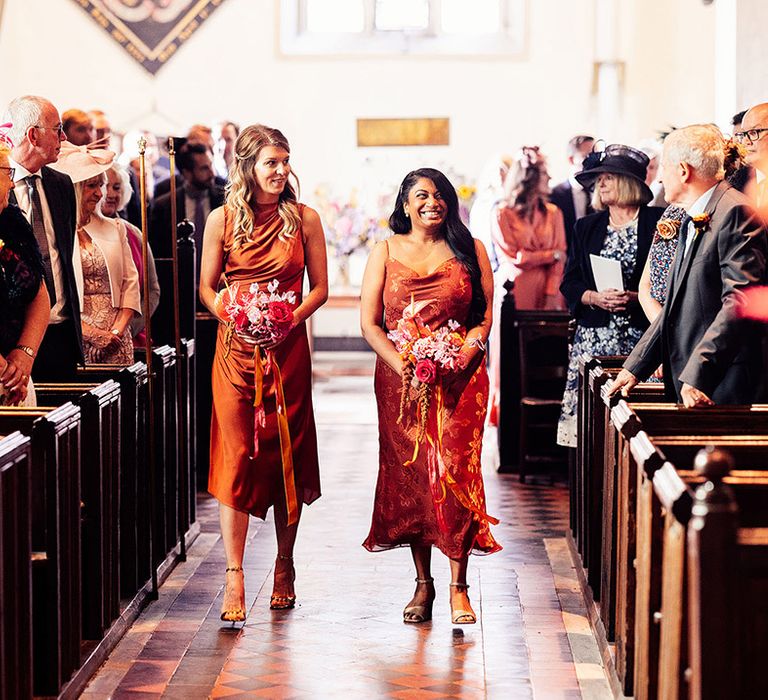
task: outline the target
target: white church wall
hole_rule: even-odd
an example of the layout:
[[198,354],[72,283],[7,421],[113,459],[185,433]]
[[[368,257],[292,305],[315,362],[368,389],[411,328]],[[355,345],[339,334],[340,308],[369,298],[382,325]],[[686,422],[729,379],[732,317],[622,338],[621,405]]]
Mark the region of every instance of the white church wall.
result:
[[[594,33],[593,0],[528,0],[527,50],[522,58],[281,57],[277,37],[278,3],[273,0],[227,0],[155,77],[150,76],[70,0],[6,0],[0,30],[0,59],[6,68],[0,88],[0,102],[27,92],[49,96],[61,110],[73,107],[105,109],[118,131],[145,126],[158,132],[182,133],[192,123],[228,118],[244,124],[259,121],[282,128],[292,143],[295,165],[301,177],[305,199],[310,200],[317,183],[332,182],[341,192],[359,184],[374,190],[396,184],[408,168],[426,164],[448,167],[473,180],[490,154],[537,142],[551,157],[551,169],[557,178],[565,173],[564,144],[573,133],[594,131],[596,123],[593,77]],[[696,0],[617,0],[620,6],[619,58],[626,62],[623,100],[617,137],[630,143],[669,125],[714,119],[713,49],[715,30],[713,9]],[[451,121],[450,147],[357,149],[355,118],[359,117],[414,117],[447,115]]]

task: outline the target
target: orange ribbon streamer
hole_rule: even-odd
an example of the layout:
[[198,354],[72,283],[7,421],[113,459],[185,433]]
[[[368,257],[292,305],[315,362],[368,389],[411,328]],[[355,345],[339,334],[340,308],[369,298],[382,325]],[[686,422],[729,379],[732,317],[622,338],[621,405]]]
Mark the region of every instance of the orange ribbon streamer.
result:
[[284,391],[280,369],[271,351],[266,351],[265,359],[267,364],[265,369],[261,356],[261,349],[257,346],[254,352],[254,412],[254,458],[258,453],[258,428],[265,426],[265,412],[263,402],[264,393],[263,384],[265,374],[273,373],[274,379],[273,385],[276,401],[276,414],[281,454],[281,459],[288,527],[298,522],[298,506],[290,435]]
[[[447,497],[446,484],[461,505],[476,515],[481,521],[485,521],[497,526],[500,520],[490,515],[478,505],[472,502],[471,498],[460,486],[452,476],[442,458],[443,446],[442,442],[444,409],[443,402],[442,385],[438,382],[435,389],[436,399],[437,439],[436,443],[428,432],[427,439],[431,448],[436,451],[443,496],[438,500],[437,504],[443,503]],[[414,453],[414,461],[418,453],[418,441]]]

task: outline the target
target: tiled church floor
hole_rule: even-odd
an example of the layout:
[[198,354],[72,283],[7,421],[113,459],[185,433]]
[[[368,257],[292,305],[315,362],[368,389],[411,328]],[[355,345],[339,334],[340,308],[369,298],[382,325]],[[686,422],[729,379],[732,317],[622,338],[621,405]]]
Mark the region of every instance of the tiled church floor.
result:
[[272,523],[252,519],[245,564],[248,619],[243,629],[225,626],[218,620],[225,564],[213,500],[203,496],[201,504],[202,533],[190,549],[187,561],[177,567],[160,591],[160,599],[149,606],[90,683],[83,697],[92,698],[337,698],[610,698],[595,642],[591,636],[564,538],[567,521],[567,492],[563,486],[521,485],[514,476],[497,474],[493,466],[493,435],[489,434],[485,475],[489,511],[503,520],[494,533],[505,549],[493,556],[470,558],[470,596],[479,618],[474,626],[453,626],[450,622],[447,561],[438,551],[432,560],[437,592],[433,622],[410,626],[402,623],[402,609],[412,594],[414,571],[407,549],[371,554],[360,547],[368,528],[377,464],[376,417],[368,359],[353,358],[350,376],[340,372],[337,357],[318,360],[315,394],[324,496],[304,512],[296,552],[298,605],[293,611],[273,612],[268,609],[276,547]]

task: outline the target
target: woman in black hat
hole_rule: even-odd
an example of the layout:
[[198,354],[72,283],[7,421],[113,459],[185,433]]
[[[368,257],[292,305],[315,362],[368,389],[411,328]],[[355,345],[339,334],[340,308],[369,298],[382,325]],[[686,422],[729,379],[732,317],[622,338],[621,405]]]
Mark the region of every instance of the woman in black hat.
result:
[[[595,213],[577,220],[567,257],[566,268],[560,289],[578,325],[572,347],[562,411],[558,428],[558,444],[576,448],[576,424],[578,363],[581,356],[628,355],[642,335],[648,322],[638,302],[638,285],[648,254],[656,224],[664,208],[647,206],[654,196],[645,181],[649,159],[643,152],[630,147],[616,144],[608,146],[603,152],[591,154],[584,163],[584,170],[576,175],[577,181],[587,188],[594,187],[592,202]],[[611,288],[598,291],[590,255],[617,260],[621,266],[623,290]]]

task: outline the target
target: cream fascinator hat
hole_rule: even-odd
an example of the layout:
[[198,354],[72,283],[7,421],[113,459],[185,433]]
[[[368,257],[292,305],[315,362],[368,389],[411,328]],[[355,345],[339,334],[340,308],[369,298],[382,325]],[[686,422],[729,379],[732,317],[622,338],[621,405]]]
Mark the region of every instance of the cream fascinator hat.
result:
[[82,146],[76,146],[68,141],[64,141],[61,146],[59,157],[55,164],[51,164],[50,167],[69,176],[74,183],[84,181],[107,171],[113,163],[116,153],[99,147],[102,142],[98,141]]

